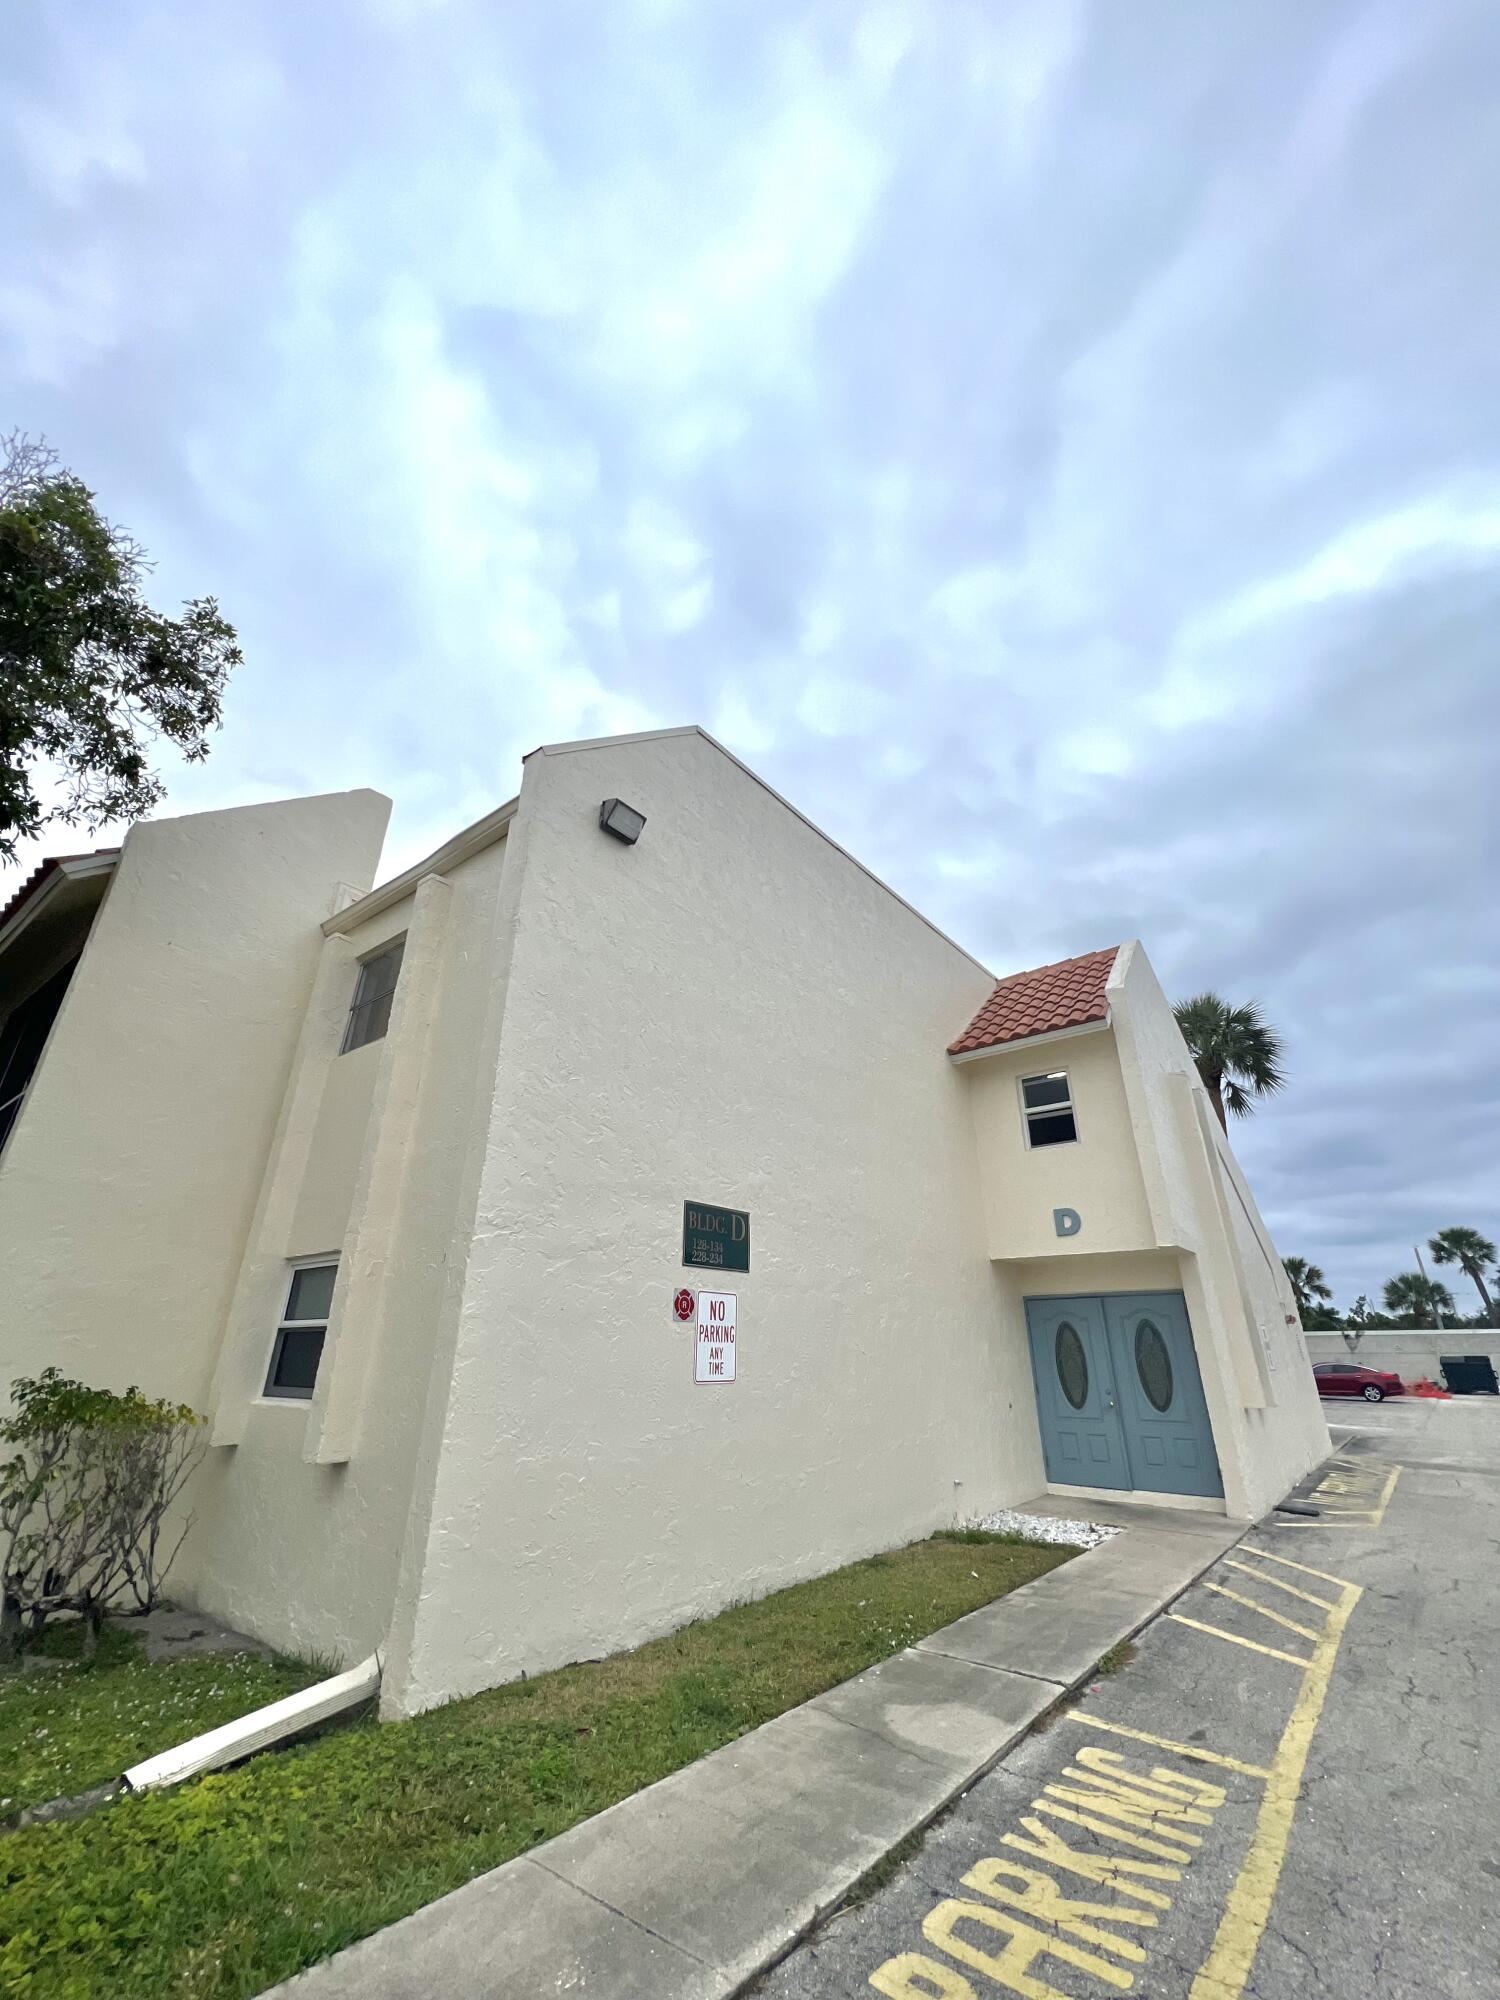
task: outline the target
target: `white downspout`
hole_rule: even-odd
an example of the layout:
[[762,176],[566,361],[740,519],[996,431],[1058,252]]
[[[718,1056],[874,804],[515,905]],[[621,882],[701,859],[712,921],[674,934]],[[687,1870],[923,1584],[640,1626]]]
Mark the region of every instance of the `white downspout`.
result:
[[145,1760],[123,1772],[123,1783],[130,1792],[165,1787],[239,1760],[355,1706],[372,1696],[379,1687],[382,1663],[379,1650],[357,1666]]

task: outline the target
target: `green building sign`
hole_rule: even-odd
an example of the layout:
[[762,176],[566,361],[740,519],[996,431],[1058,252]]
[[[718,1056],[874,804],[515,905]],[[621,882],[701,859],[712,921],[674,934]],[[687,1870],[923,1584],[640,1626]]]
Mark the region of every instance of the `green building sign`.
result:
[[687,1201],[684,1205],[683,1236],[683,1265],[719,1271],[749,1272],[749,1213]]

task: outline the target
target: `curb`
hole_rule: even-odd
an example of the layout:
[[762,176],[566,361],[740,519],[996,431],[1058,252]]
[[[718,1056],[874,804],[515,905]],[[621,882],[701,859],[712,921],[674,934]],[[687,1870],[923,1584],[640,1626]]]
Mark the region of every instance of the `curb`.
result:
[[564,1832],[270,1989],[281,2000],[396,2000],[440,1990],[447,2000],[533,2000],[534,1994],[589,1989],[615,2000],[733,2000],[794,1950],[1083,1686],[1112,1647],[1137,1635],[1248,1533],[1253,1524],[1199,1516],[1190,1527],[1154,1511],[1111,1539]]
[[[1004,1743],[973,1768],[936,1807],[919,1818],[841,1892],[762,1963],[723,1991],[723,2000],[738,2000],[738,1996],[752,1993],[759,1981],[844,1909],[865,1899],[864,1886],[887,1869],[896,1850],[912,1842],[915,1850],[932,1827],[1010,1754],[1017,1744],[1046,1727],[1090,1679],[1110,1648],[1104,1649],[1090,1667],[1067,1683],[1048,1683],[1058,1690],[1045,1709],[1015,1729]],[[1261,1523],[1244,1524],[1234,1539],[1207,1556],[1201,1566],[1112,1644],[1129,1643],[1198,1583],[1206,1573]]]

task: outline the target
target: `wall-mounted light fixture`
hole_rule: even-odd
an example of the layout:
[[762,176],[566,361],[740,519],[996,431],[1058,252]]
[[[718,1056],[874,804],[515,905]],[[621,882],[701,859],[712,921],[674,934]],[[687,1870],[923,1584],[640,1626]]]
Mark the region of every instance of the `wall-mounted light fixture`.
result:
[[646,822],[646,816],[619,799],[613,798],[602,801],[600,809],[599,822],[602,829],[626,844],[635,844]]

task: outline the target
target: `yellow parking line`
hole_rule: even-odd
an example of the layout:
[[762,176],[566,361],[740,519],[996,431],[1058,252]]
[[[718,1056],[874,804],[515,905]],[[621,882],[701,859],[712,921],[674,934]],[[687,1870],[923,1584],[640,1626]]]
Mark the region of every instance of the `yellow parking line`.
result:
[[1088,1728],[1102,1730],[1170,1751],[1182,1757],[1215,1765],[1255,1778],[1265,1779],[1270,1776],[1270,1768],[1246,1762],[1200,1747],[1146,1732],[1117,1722],[1106,1720],[1081,1708],[1067,1710],[1062,1719],[1075,1721]]
[[[1239,2000],[1247,1982],[1272,1908],[1287,1850],[1311,1742],[1321,1713],[1345,1626],[1362,1593],[1360,1586],[1344,1583],[1341,1601],[1329,1614],[1325,1636],[1320,1640],[1275,1755],[1247,1855],[1231,1891],[1212,1946],[1190,1989],[1189,2000]],[[1325,1575],[1324,1581],[1341,1582]]]
[[1382,1519],[1403,1469],[1399,1464],[1392,1468],[1376,1504],[1375,1522],[1377,1526]]
[[1308,1668],[1314,1663],[1307,1658],[1289,1653],[1179,1614],[1169,1612],[1165,1615],[1173,1621],[1198,1631],[1304,1669]]
[[1272,1562],[1334,1585],[1343,1591],[1353,1587],[1347,1580],[1307,1566],[1269,1551],[1265,1551],[1242,1544],[1243,1551],[1260,1559]]
[[[1390,1499],[1403,1468],[1399,1465],[1393,1467],[1373,1505],[1368,1509],[1354,1509],[1330,1506],[1324,1501],[1325,1518],[1319,1519],[1281,1519],[1268,1524],[1272,1528],[1282,1530],[1340,1526],[1360,1526],[1377,1527],[1381,1524]],[[1318,1499],[1318,1489],[1312,1497]]]
[[1236,1569],[1267,1586],[1272,1587],[1325,1611],[1335,1609],[1335,1601],[1326,1599],[1301,1589],[1279,1578],[1269,1575],[1233,1558],[1224,1558],[1225,1565]]
[[1314,1643],[1321,1638],[1322,1634],[1234,1590],[1206,1581],[1204,1588],[1250,1609],[1290,1631]]

